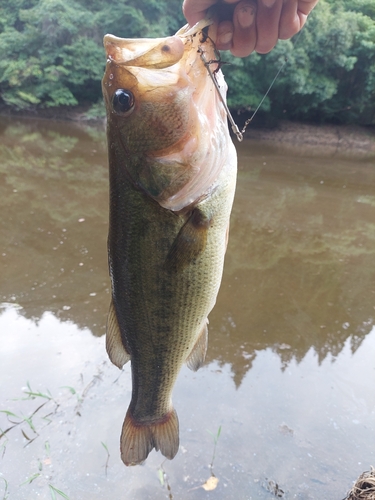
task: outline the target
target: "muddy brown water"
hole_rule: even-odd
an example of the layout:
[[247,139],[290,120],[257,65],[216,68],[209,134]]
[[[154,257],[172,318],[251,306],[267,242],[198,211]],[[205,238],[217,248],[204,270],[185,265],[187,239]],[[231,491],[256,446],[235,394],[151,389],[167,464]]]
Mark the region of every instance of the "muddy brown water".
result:
[[[214,311],[210,314],[209,347],[205,366],[195,374],[183,368],[174,392],[174,403],[180,419],[180,450],[174,461],[165,461],[153,450],[145,465],[126,469],[119,457],[119,435],[131,392],[130,366],[121,372],[107,360],[103,337],[109,301],[106,243],[108,224],[107,166],[105,136],[102,127],[85,127],[66,122],[0,119],[0,271],[0,428],[6,432],[0,440],[0,500],[67,498],[72,500],[221,499],[245,500],[275,498],[327,500],[341,500],[358,475],[375,462],[375,161],[296,151],[249,141],[239,144],[239,175],[223,282]],[[210,478],[215,436],[217,442],[212,471],[219,480],[216,489],[207,491],[201,487]]]

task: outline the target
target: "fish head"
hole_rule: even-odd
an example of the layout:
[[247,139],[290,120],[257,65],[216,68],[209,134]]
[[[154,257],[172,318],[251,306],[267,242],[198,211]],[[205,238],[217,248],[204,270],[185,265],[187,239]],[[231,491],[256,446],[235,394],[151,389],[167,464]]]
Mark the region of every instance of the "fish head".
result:
[[[136,186],[153,198],[162,206],[171,210],[179,211],[207,195],[225,165],[229,150],[233,160],[233,146],[228,131],[226,113],[204,61],[215,61],[217,57],[212,35],[208,36],[200,28],[194,33],[185,26],[174,36],[152,39],[122,39],[109,34],[104,37],[107,62],[102,84],[107,113],[107,128],[109,149],[115,157],[112,162],[123,162],[128,174]],[[220,70],[215,73],[222,96],[226,94],[226,85]],[[218,70],[218,63],[212,62],[212,71]]]
[[103,80],[103,90],[109,122],[120,132],[122,146],[128,154],[152,153],[154,151],[167,148],[178,141],[186,131],[188,124],[188,107],[189,93],[188,84],[179,73],[176,66],[184,54],[184,45],[180,37],[174,36],[157,39],[122,39],[106,34],[104,41],[107,57],[106,71]]

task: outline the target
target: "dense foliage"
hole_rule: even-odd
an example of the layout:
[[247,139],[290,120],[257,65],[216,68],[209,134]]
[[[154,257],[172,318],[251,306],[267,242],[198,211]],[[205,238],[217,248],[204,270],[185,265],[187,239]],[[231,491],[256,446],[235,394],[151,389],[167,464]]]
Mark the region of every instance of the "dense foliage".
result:
[[236,70],[228,72],[229,102],[232,107],[249,106],[253,108],[260,100],[283,63],[287,61],[263,105],[263,109],[271,110],[273,115],[291,118],[324,121],[375,124],[375,0],[320,0],[319,4],[310,16],[307,24],[300,34],[296,35],[293,40],[279,42],[275,49],[264,57],[254,54],[245,59],[231,58],[232,64]]
[[175,31],[184,23],[179,0],[0,0],[0,47],[2,54],[0,62],[0,97],[6,104],[20,108],[24,108],[37,105],[45,107],[65,105],[75,105],[82,102],[95,102],[100,98],[101,92],[100,82],[104,71],[105,57],[102,41],[105,34],[110,33],[124,37],[151,37]]
[[[50,107],[100,102],[101,96],[100,82],[105,62],[102,39],[105,32],[125,37],[147,37],[170,35],[184,23],[179,0],[0,0],[0,103],[17,108]],[[264,56],[254,54],[244,59],[237,59],[224,52],[223,59],[231,64],[223,66],[229,87],[229,104],[233,109],[254,109],[268,88],[275,75],[287,57],[287,62],[263,104],[263,110],[272,112],[273,116],[284,116],[289,118],[375,124],[375,0],[320,0],[303,31],[292,40],[280,42],[272,52]]]

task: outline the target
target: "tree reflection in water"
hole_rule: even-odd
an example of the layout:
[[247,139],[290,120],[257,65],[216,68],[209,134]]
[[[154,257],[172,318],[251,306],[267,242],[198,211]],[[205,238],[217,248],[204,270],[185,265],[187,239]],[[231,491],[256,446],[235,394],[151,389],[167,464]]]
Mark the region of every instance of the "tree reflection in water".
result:
[[[270,348],[279,356],[284,367],[294,358],[299,363],[312,347],[321,363],[329,353],[334,357],[339,354],[349,337],[353,353],[374,325],[375,281],[374,261],[375,245],[375,171],[373,161],[320,157],[287,153],[246,140],[239,148],[239,176],[223,282],[216,305],[210,316],[208,361],[217,360],[221,364],[230,363],[237,387],[250,367],[257,351]],[[71,320],[81,328],[88,327],[96,337],[104,334],[109,300],[109,284],[106,253],[108,206],[107,166],[104,129],[65,122],[6,119],[0,120],[0,205],[2,212],[0,235],[3,245],[1,265],[0,300],[20,304],[25,317],[38,319],[48,310],[63,321]]]

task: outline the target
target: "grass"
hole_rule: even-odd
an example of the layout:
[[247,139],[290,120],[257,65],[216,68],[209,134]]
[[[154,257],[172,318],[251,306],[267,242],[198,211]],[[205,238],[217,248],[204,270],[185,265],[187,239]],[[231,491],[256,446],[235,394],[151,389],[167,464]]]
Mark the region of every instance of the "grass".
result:
[[[3,459],[6,451],[6,447],[8,440],[4,441],[6,442],[1,443],[0,449],[2,449],[1,455],[1,459]],[[1,436],[3,432],[0,428],[0,434]]]
[[27,382],[27,386],[28,390],[24,390],[24,395],[25,393],[27,397],[22,399],[35,399],[39,397],[42,398],[49,400],[54,400],[49,390],[47,389],[48,394],[40,392],[41,391],[33,391],[31,387],[29,382]]
[[45,447],[46,453],[49,458],[50,455],[50,444],[48,440],[45,443]]
[[34,474],[27,479],[27,480],[20,484],[20,486],[22,486],[26,484],[30,484],[41,475],[40,473],[36,473]]
[[[57,413],[62,403],[56,400],[48,389],[44,391],[34,390],[28,381],[21,397],[10,400],[20,402],[16,411],[11,407],[0,410],[0,414],[8,425],[3,424],[0,430],[0,459],[5,459],[7,450],[12,443],[10,436],[16,441],[25,442],[24,447],[28,446],[39,437],[43,435],[43,429],[56,420]],[[58,500],[62,498],[69,500],[69,496],[63,491],[49,482],[52,476],[44,474],[43,469],[44,465],[50,466],[52,462],[50,442],[47,438],[44,442],[44,452],[42,458],[34,459],[34,469],[24,481],[17,486],[26,488],[35,481],[41,488],[45,487],[49,493],[52,500]],[[81,394],[73,387],[64,385],[61,389],[68,389],[68,400],[76,399],[76,404],[74,408],[74,415],[80,416],[82,405],[89,391],[101,378],[101,369],[85,387]],[[11,496],[9,490],[9,481],[0,476],[0,500],[7,500]],[[107,474],[110,455],[107,445],[101,442],[107,454],[105,465],[105,474]],[[22,413],[25,404],[31,411]],[[29,497],[25,491],[25,498]],[[19,436],[23,436],[20,441]]]
[[[35,400],[39,398],[44,400],[32,413],[26,416],[22,415],[18,415],[9,410],[0,410],[0,413],[6,414],[8,422],[11,424],[8,428],[0,431],[0,441],[9,432],[13,429],[19,426],[21,427],[21,432],[23,436],[27,441],[26,446],[33,442],[39,435],[34,422],[34,418],[48,403],[53,402],[54,406],[53,410],[41,418],[46,421],[48,426],[51,421],[48,417],[56,413],[59,405],[48,390],[44,393],[32,390],[30,383],[27,381],[27,389],[22,392],[26,395],[26,397],[13,399],[16,401]],[[3,450],[3,457],[5,453],[4,443],[2,444]],[[26,430],[22,425],[26,423]],[[33,435],[28,435],[31,431]]]
[[107,477],[108,464],[109,462],[110,455],[107,445],[105,443],[101,442],[101,443],[105,450],[107,454],[107,457],[106,462],[104,466],[105,468],[105,473]]
[[4,483],[4,488],[2,500],[7,500],[9,496],[8,483],[6,479],[4,478],[0,478]]
[[173,496],[171,487],[169,483],[168,477],[163,467],[164,464],[166,460],[164,460],[160,466],[158,470],[158,474],[160,483],[164,488],[164,486],[167,488],[168,492],[168,498],[169,500],[173,500]]
[[82,402],[82,398],[77,392],[75,388],[70,386],[61,386],[61,388],[63,388],[68,389],[71,394],[76,396],[77,398],[77,402],[80,403]]
[[69,500],[69,498],[67,494],[53,486],[52,484],[48,484],[49,487],[52,500],[57,500],[57,496],[55,495],[58,495],[63,498],[67,500]]
[[206,491],[210,491],[215,490],[219,482],[219,478],[215,476],[213,470],[213,466],[216,454],[216,449],[217,445],[221,432],[221,426],[219,426],[218,431],[214,434],[208,430],[206,431],[213,437],[214,443],[214,447],[211,462],[209,465],[211,475],[206,481],[206,482],[196,487],[190,489],[189,491],[193,491],[202,488]]
[[214,442],[214,446],[212,459],[210,465],[210,469],[212,473],[216,452],[216,449],[217,445],[221,432],[221,427],[220,425],[216,434],[214,434],[210,431],[206,431],[213,437]]

